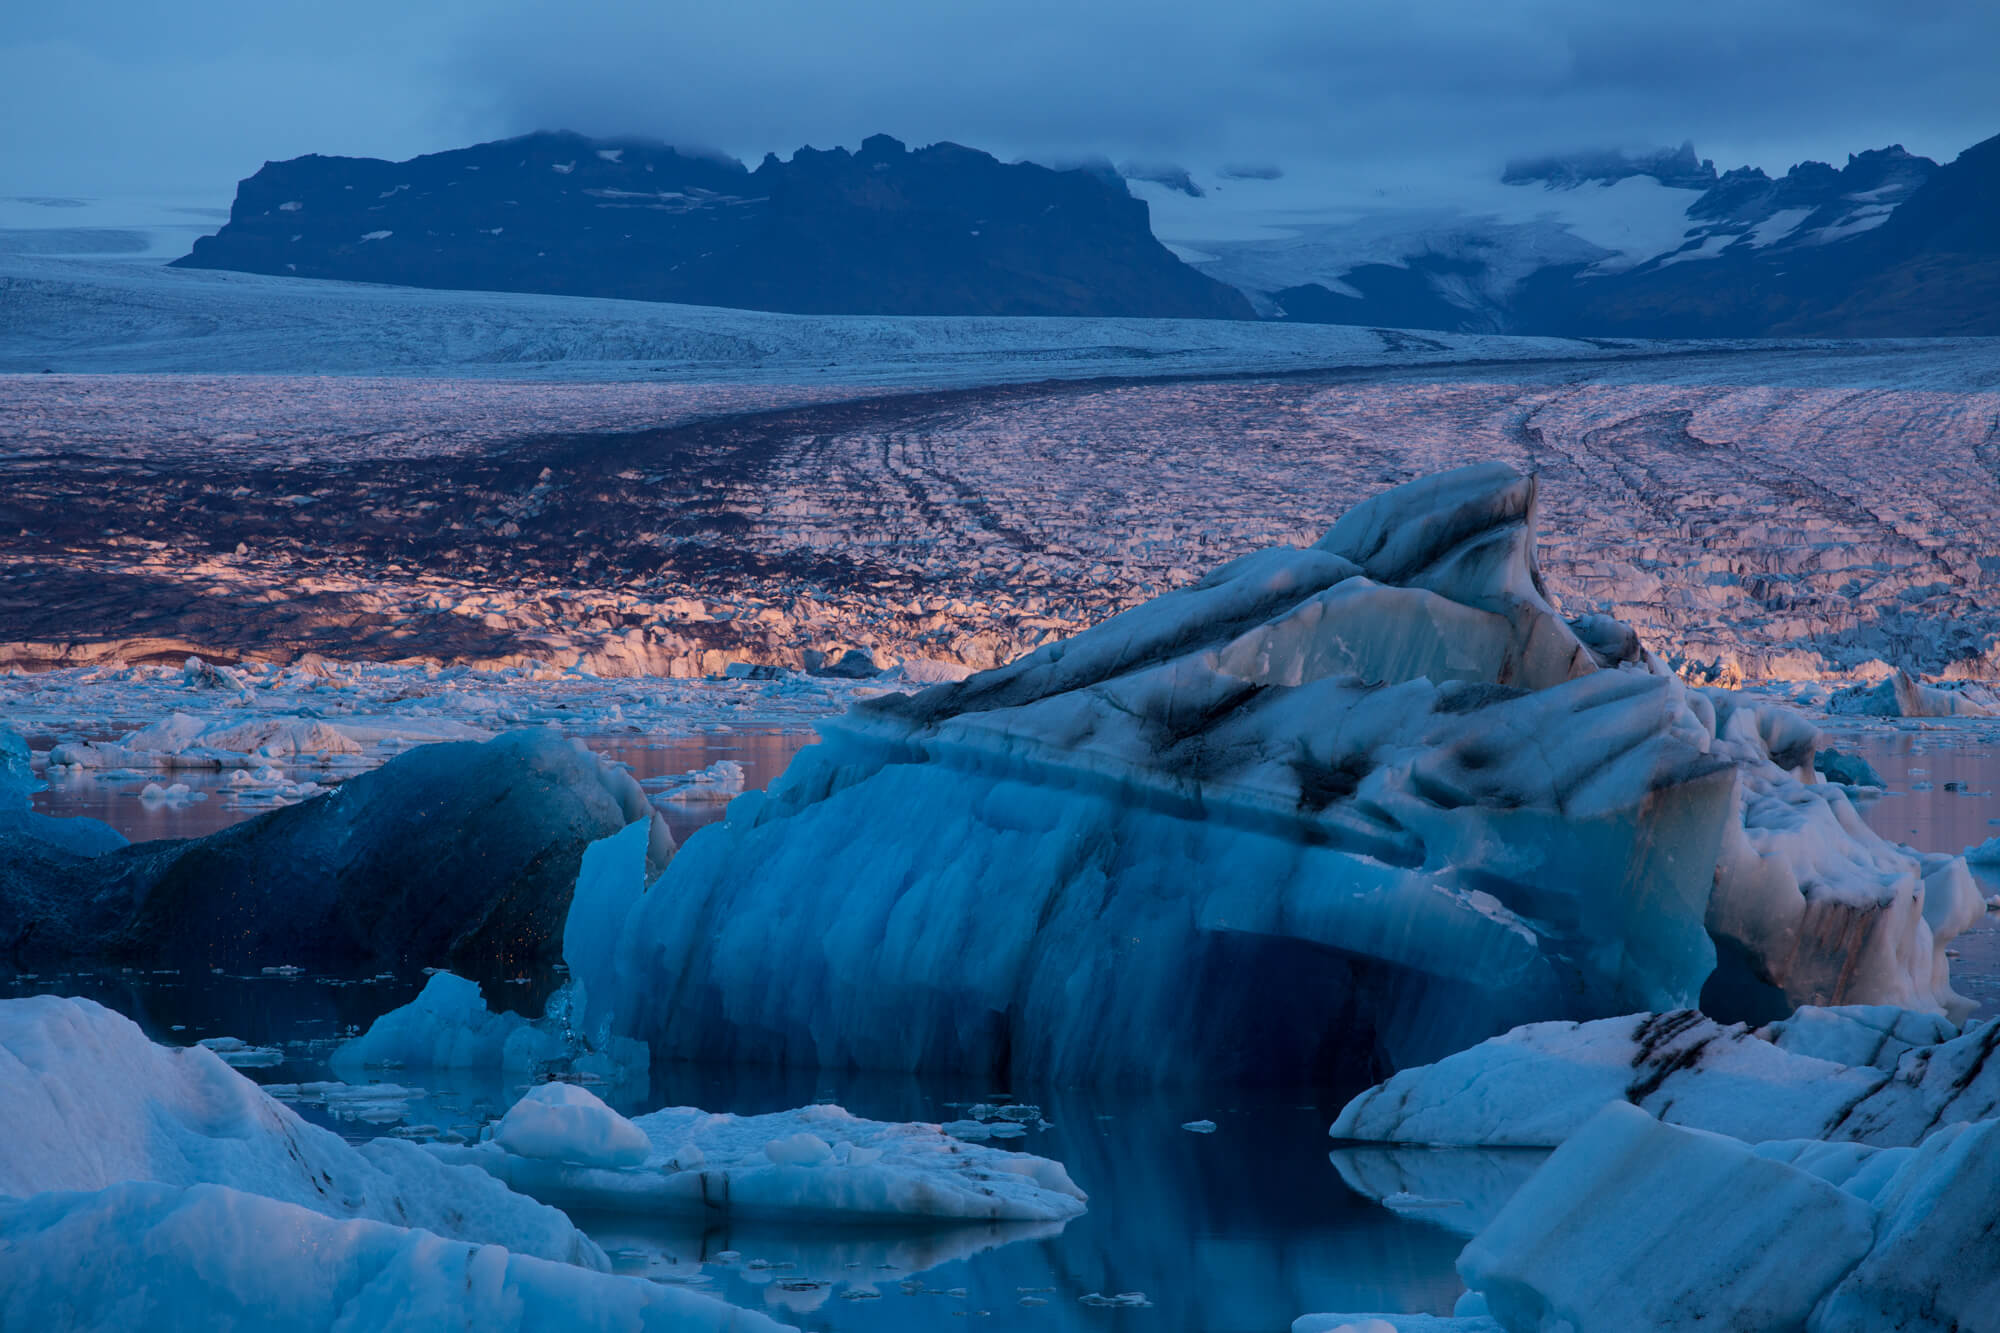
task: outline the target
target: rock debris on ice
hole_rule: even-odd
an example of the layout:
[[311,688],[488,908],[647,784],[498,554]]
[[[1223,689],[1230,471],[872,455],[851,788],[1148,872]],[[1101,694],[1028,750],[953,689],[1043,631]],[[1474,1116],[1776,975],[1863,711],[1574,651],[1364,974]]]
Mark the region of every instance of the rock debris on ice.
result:
[[1940,1126],[2000,1116],[2000,1023],[1974,1023],[1962,1030],[1934,1014],[1879,1007],[1807,1008],[1762,1029],[1717,1022],[1693,1011],[1525,1026],[1427,1066],[1407,1069],[1349,1102],[1331,1127],[1333,1138],[1395,1144],[1530,1147],[1556,1147],[1607,1103],[1631,1103],[1672,1123],[1729,1135],[1748,1142],[1805,1138],[1888,1146],[1913,1146]]

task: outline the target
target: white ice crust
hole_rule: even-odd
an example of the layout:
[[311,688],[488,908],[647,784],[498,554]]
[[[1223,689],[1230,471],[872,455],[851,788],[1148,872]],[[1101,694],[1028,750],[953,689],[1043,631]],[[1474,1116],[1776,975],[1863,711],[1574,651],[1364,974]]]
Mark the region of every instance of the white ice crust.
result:
[[613,1275],[372,1220],[339,1220],[298,1205],[219,1185],[180,1186],[129,1180],[92,1192],[50,1192],[23,1200],[0,1198],[0,1328],[45,1328],[59,1310],[62,1328],[80,1333],[199,1333],[220,1328],[314,1331],[474,1329],[507,1333],[559,1328],[584,1333],[779,1333],[786,1325],[711,1297],[639,1278]]
[[385,1137],[356,1150],[330,1131],[308,1124],[203,1046],[175,1050],[155,1045],[129,1020],[91,1001],[42,996],[0,1003],[0,1195],[26,1197],[53,1191],[96,1191],[134,1180],[174,1186],[219,1185],[339,1219],[366,1219],[403,1227],[423,1227],[441,1236],[598,1269],[608,1266],[602,1252],[560,1213],[499,1186],[484,1174],[444,1165],[412,1143]]
[[837,1223],[1061,1222],[1084,1212],[1086,1199],[1059,1162],[962,1142],[932,1124],[871,1122],[830,1104],[749,1117],[672,1107],[627,1120],[582,1089],[546,1085],[507,1113],[490,1141],[472,1146],[430,1145],[441,1160],[478,1166],[516,1190],[566,1209]]
[[1509,1330],[1569,1328],[1576,1333],[1691,1333],[1695,1330],[1791,1328],[1867,1254],[1874,1239],[1873,1212],[1865,1201],[1806,1172],[1757,1155],[1735,1139],[1667,1126],[1630,1106],[1609,1106],[1564,1144],[1461,1255],[1458,1266],[1469,1287],[1484,1294],[1491,1313]]
[[1557,1146],[1607,1104],[1630,1103],[1671,1123],[1722,1133],[1749,1142],[1809,1138],[1887,1146],[1912,1146],[1940,1126],[2000,1116],[2000,1023],[1973,1024],[1962,1032],[1938,1016],[1871,1006],[1840,1009],[1802,1009],[1790,1019],[1761,1029],[1717,1022],[1691,1011],[1526,1026],[1430,1065],[1406,1070],[1349,1102],[1330,1129],[1335,1138],[1385,1143],[1478,1146]]
[[[447,972],[433,973],[415,1000],[374,1020],[367,1032],[339,1046],[331,1060],[336,1070],[347,1072],[397,1068],[484,1069],[525,1072],[568,1054],[559,1038],[511,1012],[490,1013],[476,983]],[[640,840],[644,843],[646,827],[642,822]]]

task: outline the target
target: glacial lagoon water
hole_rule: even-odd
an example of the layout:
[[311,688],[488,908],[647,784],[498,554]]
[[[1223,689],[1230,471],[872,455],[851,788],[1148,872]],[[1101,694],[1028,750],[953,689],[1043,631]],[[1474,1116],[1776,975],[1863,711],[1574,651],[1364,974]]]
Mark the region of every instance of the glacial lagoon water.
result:
[[[705,1225],[698,1220],[578,1217],[623,1272],[695,1287],[805,1329],[886,1331],[958,1327],[1049,1330],[1149,1329],[1213,1333],[1281,1328],[1312,1310],[1448,1312],[1463,1289],[1452,1264],[1485,1198],[1498,1198],[1537,1161],[1537,1154],[1329,1152],[1324,1130],[1351,1088],[1297,1095],[1191,1090],[1137,1094],[1090,1094],[849,1073],[664,1068],[642,1081],[597,1090],[630,1115],[679,1103],[755,1114],[829,1099],[872,1119],[952,1121],[972,1102],[1017,1101],[1041,1108],[1033,1129],[1007,1146],[1058,1158],[1092,1199],[1088,1213],[1064,1226],[980,1226],[941,1230]],[[496,1075],[382,1070],[375,1082],[324,1093],[308,1085],[339,1080],[325,1063],[335,1044],[420,990],[423,976],[196,975],[115,969],[0,978],[0,996],[51,991],[90,996],[132,1017],[163,1043],[229,1035],[271,1050],[271,1063],[243,1070],[313,1120],[357,1141],[379,1135],[473,1137],[526,1090],[525,1082]],[[1832,743],[1869,761],[1889,787],[1864,810],[1883,833],[1931,850],[1957,850],[2000,832],[2000,726],[1900,726],[1871,723],[1828,729]],[[737,759],[751,788],[768,784],[811,733],[750,727],[692,737],[600,736],[591,745],[644,780]],[[144,806],[132,784],[78,781],[39,795],[49,813],[98,815],[135,837],[188,836],[256,813],[231,807],[219,782],[212,800],[178,808]],[[1992,1012],[2000,995],[2000,929],[1990,922],[1962,939],[1953,975]],[[1467,1201],[1401,1217],[1347,1186],[1343,1172],[1373,1187]],[[490,1005],[536,1010],[539,987],[485,978]],[[667,808],[678,838],[722,814],[721,802]],[[1216,1123],[1209,1135],[1181,1128],[1198,1119]]]

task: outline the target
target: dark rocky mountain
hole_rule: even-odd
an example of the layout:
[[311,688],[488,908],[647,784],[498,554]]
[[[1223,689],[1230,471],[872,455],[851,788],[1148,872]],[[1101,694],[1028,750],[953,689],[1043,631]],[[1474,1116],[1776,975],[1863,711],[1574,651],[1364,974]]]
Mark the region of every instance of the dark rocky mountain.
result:
[[[1580,272],[1544,271],[1523,285],[1514,312],[1523,331],[1666,337],[1826,335],[1864,337],[2000,335],[2000,137],[1977,145],[1943,168],[1894,148],[1853,157],[1844,171],[1811,162],[1733,202],[1740,218],[1758,219],[1746,230],[1714,234],[1733,238],[1702,261],[1675,260],[1709,241],[1691,240],[1688,248],[1619,274],[1596,278]],[[1777,201],[1805,216],[1777,239],[1759,237],[1759,222],[1785,219]],[[1705,203],[1722,214],[1732,201],[1717,197],[1726,181],[1689,211],[1694,218]]]
[[1250,318],[1253,310],[1240,292],[1188,268],[1153,237],[1146,205],[1105,172],[1002,163],[987,154],[946,142],[913,151],[888,136],[872,136],[857,151],[801,149],[787,162],[770,155],[754,172],[732,160],[646,142],[543,133],[403,161],[310,156],[269,164],[240,184],[228,224],[176,263],[183,266],[440,288],[500,290],[627,298],[814,314],[1031,315]]

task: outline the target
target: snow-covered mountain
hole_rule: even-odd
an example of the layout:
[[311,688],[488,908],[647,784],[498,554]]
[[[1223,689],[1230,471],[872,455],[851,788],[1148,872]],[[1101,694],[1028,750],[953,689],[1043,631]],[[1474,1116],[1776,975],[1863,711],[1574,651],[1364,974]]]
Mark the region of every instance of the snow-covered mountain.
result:
[[[1152,206],[1155,233],[1193,266],[1244,291],[1265,316],[1298,320],[1471,331],[1601,336],[1754,336],[1778,331],[1906,335],[2000,332],[1924,299],[1874,301],[1867,316],[1833,314],[1880,269],[1929,244],[1913,238],[1887,246],[1878,232],[1907,201],[1930,196],[1917,213],[1950,215],[1958,225],[1992,213],[1976,203],[1997,155],[1989,141],[1944,168],[1897,145],[1851,155],[1844,167],[1804,161],[1777,178],[1750,166],[1720,173],[1689,144],[1673,150],[1592,152],[1516,160],[1488,182],[1362,192],[1296,175],[1127,171],[1129,188]],[[1976,225],[1945,252],[1957,256],[1980,249]]]

